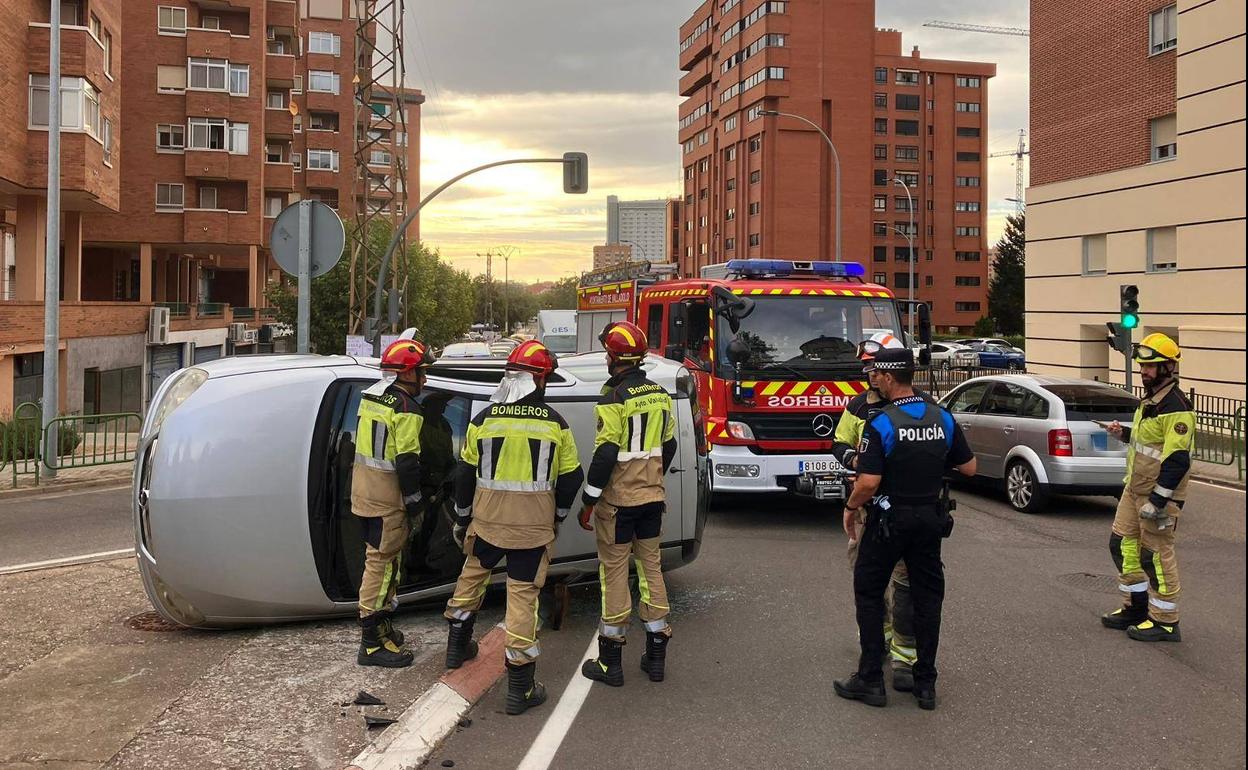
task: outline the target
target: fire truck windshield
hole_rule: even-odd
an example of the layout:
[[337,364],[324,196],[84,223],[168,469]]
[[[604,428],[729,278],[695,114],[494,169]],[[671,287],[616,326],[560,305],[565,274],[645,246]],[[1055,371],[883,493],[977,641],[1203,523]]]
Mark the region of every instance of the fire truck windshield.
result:
[[[750,348],[751,355],[742,368],[750,377],[773,379],[801,379],[835,374],[839,376],[861,375],[862,366],[856,357],[856,346],[876,332],[885,331],[900,335],[901,326],[894,302],[885,298],[812,296],[807,295],[764,295],[751,297],[756,303],[754,311],[740,322],[738,338]],[[727,362],[726,346],[734,337],[726,320],[718,318],[716,331],[719,377],[733,377],[733,365]]]

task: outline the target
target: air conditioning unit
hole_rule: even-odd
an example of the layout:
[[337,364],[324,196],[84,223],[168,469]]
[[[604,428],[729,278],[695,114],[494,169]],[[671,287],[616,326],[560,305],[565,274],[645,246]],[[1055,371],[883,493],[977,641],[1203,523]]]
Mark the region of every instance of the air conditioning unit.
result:
[[228,341],[237,343],[242,341],[248,331],[246,323],[230,323],[227,334]]
[[237,341],[238,344],[247,345],[257,344],[259,336],[257,329],[246,329],[243,333],[242,338]]
[[149,311],[149,324],[147,342],[152,345],[162,345],[167,344],[170,324],[170,309],[166,307],[152,307]]

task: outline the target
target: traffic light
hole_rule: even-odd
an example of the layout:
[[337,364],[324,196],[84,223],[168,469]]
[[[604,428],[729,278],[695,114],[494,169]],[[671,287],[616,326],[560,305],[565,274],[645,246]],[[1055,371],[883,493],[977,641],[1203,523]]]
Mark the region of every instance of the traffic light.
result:
[[365,320],[365,340],[373,344],[377,341],[380,332],[379,328],[380,324],[380,319],[373,317],[367,317]]
[[563,154],[563,167],[564,177],[563,184],[564,192],[570,194],[583,194],[588,192],[588,155],[583,152],[568,152]]
[[397,328],[404,297],[403,290],[392,289],[387,291],[388,308],[387,319],[391,328]]
[[1107,337],[1108,344],[1114,349],[1126,355],[1131,354],[1132,338],[1131,330],[1124,327],[1122,323],[1108,322],[1106,324],[1109,333]]
[[1139,303],[1138,299],[1139,291],[1137,285],[1120,285],[1120,324],[1129,332],[1139,326]]

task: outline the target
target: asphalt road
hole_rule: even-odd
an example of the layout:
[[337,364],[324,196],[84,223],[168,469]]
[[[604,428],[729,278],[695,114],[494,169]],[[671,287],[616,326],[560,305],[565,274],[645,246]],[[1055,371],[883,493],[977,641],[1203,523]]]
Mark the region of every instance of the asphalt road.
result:
[[[886,710],[837,699],[830,682],[854,669],[857,651],[851,590],[838,516],[802,500],[758,499],[714,512],[697,562],[669,574],[675,635],[669,649],[667,682],[651,684],[637,668],[645,637],[635,622],[625,652],[625,688],[594,685],[564,736],[548,734],[539,744],[557,747],[550,767],[804,768],[870,762],[872,766],[991,767],[1243,767],[1245,763],[1245,534],[1243,493],[1194,483],[1179,533],[1184,643],[1148,646],[1101,627],[1097,616],[1119,602],[1107,545],[1114,501],[1103,498],[1057,498],[1052,513],[1030,516],[1015,513],[993,496],[961,491],[957,528],[944,553],[949,581],[940,654],[939,709],[921,712],[910,695],[892,692]],[[514,768],[534,744],[594,636],[597,588],[576,589],[572,616],[560,632],[545,632],[538,670],[550,693],[549,703],[520,717],[505,717],[498,685],[472,710],[472,724],[452,735],[426,766],[437,767],[448,758],[459,768]]]
[[134,534],[127,488],[85,490],[10,500],[0,499],[0,569],[9,566],[134,547]]

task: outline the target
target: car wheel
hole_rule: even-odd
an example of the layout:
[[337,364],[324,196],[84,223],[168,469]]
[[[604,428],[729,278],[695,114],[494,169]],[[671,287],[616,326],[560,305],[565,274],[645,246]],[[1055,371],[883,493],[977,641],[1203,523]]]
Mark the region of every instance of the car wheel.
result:
[[1007,498],[1014,509],[1026,513],[1035,513],[1043,508],[1047,497],[1043,487],[1038,481],[1034,472],[1029,463],[1023,460],[1014,460],[1007,468],[1005,482]]
[[940,368],[943,370],[948,371],[952,369],[952,361],[949,359],[945,359],[940,362]]

